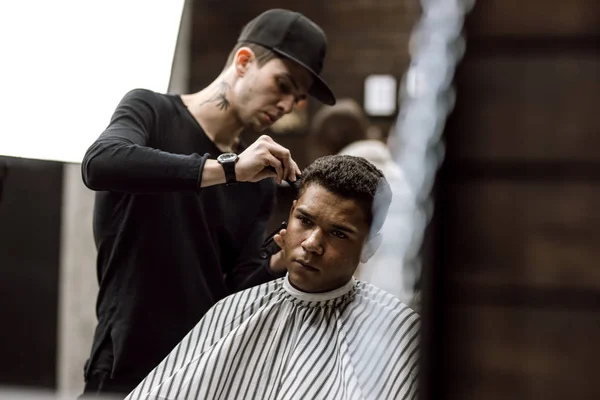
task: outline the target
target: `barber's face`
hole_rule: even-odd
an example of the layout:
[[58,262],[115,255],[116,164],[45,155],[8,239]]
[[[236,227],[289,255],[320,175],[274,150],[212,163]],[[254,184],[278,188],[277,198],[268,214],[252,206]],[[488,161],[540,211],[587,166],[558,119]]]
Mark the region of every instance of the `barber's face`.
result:
[[235,101],[239,117],[243,124],[258,133],[269,127],[284,115],[291,112],[299,101],[306,99],[309,88],[312,83],[312,77],[304,68],[289,60],[277,58],[269,61],[264,65],[259,67],[252,55],[243,67],[238,63],[240,77],[234,89],[235,93]]
[[317,184],[311,184],[306,188],[301,196],[293,205],[290,213],[284,246],[290,282],[298,289],[307,292],[322,292],[332,290],[342,286],[350,280],[360,261],[362,248],[369,233],[369,228],[364,211],[356,201],[337,196]]

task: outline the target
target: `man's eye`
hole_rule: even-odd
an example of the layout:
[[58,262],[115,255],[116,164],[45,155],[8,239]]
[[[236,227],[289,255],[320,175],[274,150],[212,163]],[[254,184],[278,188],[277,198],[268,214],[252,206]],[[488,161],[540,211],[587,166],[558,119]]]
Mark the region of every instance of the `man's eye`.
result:
[[312,223],[308,218],[302,217],[298,217],[298,220],[304,225],[310,225]]
[[348,237],[345,233],[338,231],[333,231],[332,234],[337,237],[341,239],[346,239]]

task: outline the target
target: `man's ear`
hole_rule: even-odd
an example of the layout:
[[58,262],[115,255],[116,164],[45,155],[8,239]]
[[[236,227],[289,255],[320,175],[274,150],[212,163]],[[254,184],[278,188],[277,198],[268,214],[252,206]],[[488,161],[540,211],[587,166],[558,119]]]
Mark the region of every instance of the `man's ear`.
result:
[[370,238],[364,245],[362,250],[360,262],[365,263],[372,257],[380,246],[382,242],[382,237],[381,233],[377,233],[374,237]]
[[292,203],[292,205],[290,209],[289,216],[290,220],[291,218],[296,206],[297,200],[294,200]]
[[254,59],[254,53],[250,48],[246,47],[241,47],[236,53],[234,60],[235,69],[238,76],[243,76],[246,72],[249,66]]

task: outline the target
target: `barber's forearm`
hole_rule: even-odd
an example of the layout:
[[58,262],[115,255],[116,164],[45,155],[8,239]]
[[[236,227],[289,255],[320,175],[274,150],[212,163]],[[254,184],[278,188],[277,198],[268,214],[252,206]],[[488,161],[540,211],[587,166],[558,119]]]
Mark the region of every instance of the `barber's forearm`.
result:
[[176,191],[198,190],[200,175],[206,156],[173,154],[151,148],[119,141],[99,141],[90,147],[82,162],[82,176],[87,187],[93,190],[130,192],[135,193],[146,193]]
[[224,184],[226,181],[224,170],[221,164],[217,160],[211,159],[207,159],[204,165],[202,172],[201,183],[201,187],[205,187],[220,184]]

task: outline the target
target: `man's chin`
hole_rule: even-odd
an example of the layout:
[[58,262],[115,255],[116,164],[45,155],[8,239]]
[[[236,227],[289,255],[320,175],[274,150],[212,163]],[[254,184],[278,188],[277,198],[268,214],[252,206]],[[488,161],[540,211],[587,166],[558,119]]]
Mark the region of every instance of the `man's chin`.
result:
[[307,292],[312,292],[310,290],[313,285],[310,278],[303,273],[299,272],[292,268],[288,268],[288,278],[291,285],[295,288],[302,291]]
[[314,273],[309,272],[301,270],[293,269],[288,269],[288,278],[291,285],[298,290],[307,293],[316,293],[323,292],[323,284],[318,279],[318,277],[313,275]]

